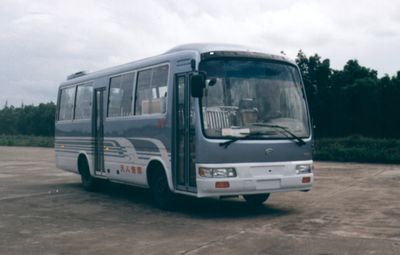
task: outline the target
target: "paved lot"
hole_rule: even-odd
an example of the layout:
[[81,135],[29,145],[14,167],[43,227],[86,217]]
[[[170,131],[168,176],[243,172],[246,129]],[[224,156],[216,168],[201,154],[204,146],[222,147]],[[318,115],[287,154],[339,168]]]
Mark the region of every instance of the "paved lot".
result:
[[240,199],[219,200],[215,199],[186,199],[177,212],[162,211],[154,207],[146,191],[120,185],[112,185],[105,191],[94,193],[85,192],[81,187],[79,176],[64,172],[55,168],[53,151],[48,149],[0,147],[0,254],[190,254],[309,254],[313,255],[344,254],[400,254],[400,165],[339,164],[335,163],[317,163],[315,171],[316,181],[313,191],[306,193],[301,192],[273,194],[264,206],[258,209],[251,209]]

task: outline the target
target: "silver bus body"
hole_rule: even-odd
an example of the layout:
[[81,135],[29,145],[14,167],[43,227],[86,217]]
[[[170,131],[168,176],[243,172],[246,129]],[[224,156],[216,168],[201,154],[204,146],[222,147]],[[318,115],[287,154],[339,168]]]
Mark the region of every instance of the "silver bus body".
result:
[[[253,51],[241,46],[210,44],[192,44],[178,47],[158,56],[91,73],[77,73],[59,86],[55,139],[56,162],[58,168],[82,174],[82,162],[86,162],[91,177],[148,188],[153,175],[164,174],[171,192],[200,197],[262,194],[285,191],[310,191],[313,182],[312,163],[312,134],[304,88],[296,64],[282,57]],[[191,76],[203,72],[205,79],[204,97],[191,97]],[[267,123],[267,111],[273,108],[280,114]],[[280,94],[273,94],[278,90]]]

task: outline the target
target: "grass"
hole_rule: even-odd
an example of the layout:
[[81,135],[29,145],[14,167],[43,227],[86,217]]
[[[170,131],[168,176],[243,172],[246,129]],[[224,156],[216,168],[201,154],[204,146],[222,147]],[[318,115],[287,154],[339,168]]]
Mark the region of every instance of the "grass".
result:
[[17,146],[38,147],[54,147],[54,137],[33,136],[19,135],[0,135],[0,146]]
[[351,162],[380,163],[400,163],[400,140],[396,139],[369,138],[357,136],[351,136],[353,137],[335,138],[324,138],[316,140],[315,143],[314,159],[317,160]]

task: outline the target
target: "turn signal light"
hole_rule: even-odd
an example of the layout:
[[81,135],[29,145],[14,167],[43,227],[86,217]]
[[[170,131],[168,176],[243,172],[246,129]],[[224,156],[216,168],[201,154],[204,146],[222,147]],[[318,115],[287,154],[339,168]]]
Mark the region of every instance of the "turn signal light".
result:
[[302,179],[302,183],[310,183],[311,181],[311,177],[303,177]]
[[225,181],[223,182],[216,182],[215,184],[215,188],[229,188],[230,186],[229,182]]

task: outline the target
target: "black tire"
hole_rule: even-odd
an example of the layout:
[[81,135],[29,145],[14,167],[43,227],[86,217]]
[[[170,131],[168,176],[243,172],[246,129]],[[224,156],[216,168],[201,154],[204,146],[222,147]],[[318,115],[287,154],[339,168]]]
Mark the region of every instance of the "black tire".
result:
[[264,193],[266,194],[259,194],[247,195],[243,195],[243,197],[246,201],[249,204],[253,206],[257,206],[261,205],[268,199],[270,195],[269,193]]
[[100,183],[101,180],[99,180],[95,178],[90,174],[89,167],[87,160],[85,159],[86,160],[81,160],[81,162],[79,164],[79,170],[81,177],[81,182],[85,190],[90,191],[95,191],[99,189]]
[[164,172],[165,171],[160,170],[152,176],[150,182],[150,186],[152,197],[156,205],[161,209],[173,209],[175,205],[176,199],[175,195],[171,191],[168,184],[167,178]]

